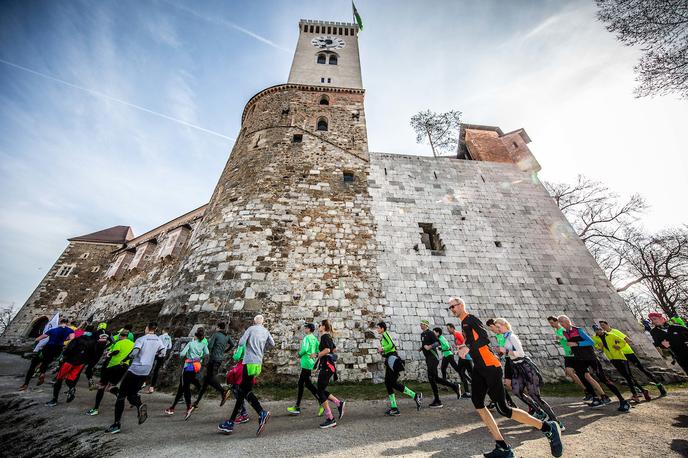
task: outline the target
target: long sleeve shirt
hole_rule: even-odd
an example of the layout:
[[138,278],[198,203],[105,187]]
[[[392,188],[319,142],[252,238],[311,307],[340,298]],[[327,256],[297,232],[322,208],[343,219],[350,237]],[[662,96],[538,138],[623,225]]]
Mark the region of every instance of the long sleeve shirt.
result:
[[312,370],[315,365],[316,359],[310,356],[319,352],[319,343],[317,338],[311,333],[306,335],[305,335],[302,341],[300,349],[298,353],[300,357],[301,368],[303,369]]
[[275,345],[273,338],[267,329],[261,325],[253,325],[246,330],[238,343],[238,347],[244,350],[235,353],[234,360],[243,359],[244,364],[262,364],[262,362],[265,350]]
[[594,350],[594,343],[591,337],[581,328],[572,326],[570,329],[564,331],[564,335],[569,343],[575,342],[577,345],[571,348],[575,358],[580,360],[591,361],[597,359]]
[[518,336],[513,333],[511,330],[503,334],[505,339],[504,342],[504,347],[507,353],[506,356],[510,358],[513,361],[520,359],[525,357],[525,353],[521,342]]
[[469,353],[474,363],[476,369],[480,369],[488,367],[501,367],[500,361],[490,349],[490,340],[486,330],[482,322],[476,317],[466,313],[461,319],[462,330],[466,340],[466,344],[469,348]]

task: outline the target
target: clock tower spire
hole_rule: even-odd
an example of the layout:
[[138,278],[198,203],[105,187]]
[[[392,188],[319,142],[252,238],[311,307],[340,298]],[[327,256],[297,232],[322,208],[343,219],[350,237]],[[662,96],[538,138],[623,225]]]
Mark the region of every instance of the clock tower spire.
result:
[[299,24],[299,37],[289,76],[289,83],[346,88],[362,89],[362,84],[358,42],[359,27],[355,24],[349,23],[306,20],[301,20]]

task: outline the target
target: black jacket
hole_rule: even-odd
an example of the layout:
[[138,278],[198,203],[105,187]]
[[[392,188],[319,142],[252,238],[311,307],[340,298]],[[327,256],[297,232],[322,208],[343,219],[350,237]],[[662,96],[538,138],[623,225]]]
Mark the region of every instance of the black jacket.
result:
[[83,335],[71,341],[67,346],[63,354],[63,361],[75,365],[86,364],[97,357],[97,336],[84,334]]

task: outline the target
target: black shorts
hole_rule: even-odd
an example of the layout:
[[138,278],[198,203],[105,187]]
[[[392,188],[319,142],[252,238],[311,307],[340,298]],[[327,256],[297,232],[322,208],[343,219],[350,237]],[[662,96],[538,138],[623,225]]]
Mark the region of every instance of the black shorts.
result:
[[564,367],[567,368],[574,368],[575,370],[575,358],[572,356],[565,356],[564,359]]
[[510,358],[506,358],[504,365],[504,379],[509,379],[509,380],[513,378],[513,364]]
[[111,385],[117,385],[121,380],[124,375],[127,371],[128,367],[120,365],[110,367],[106,368],[102,371],[101,378],[101,384],[104,385],[110,384]]

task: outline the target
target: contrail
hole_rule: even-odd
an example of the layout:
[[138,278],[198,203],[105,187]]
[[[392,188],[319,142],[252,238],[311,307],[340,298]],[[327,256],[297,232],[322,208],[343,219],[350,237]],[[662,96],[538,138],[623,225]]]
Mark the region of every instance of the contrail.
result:
[[88,93],[94,96],[100,97],[153,115],[166,119],[191,128],[222,138],[232,141],[236,139],[191,123],[147,108],[109,95],[96,90],[81,86],[35,70],[1,59],[0,62],[10,66],[33,74],[59,83]]
[[167,0],[162,0],[171,6],[207,22],[218,25],[230,28],[231,29],[236,30],[272,47],[279,50],[290,53],[292,52],[292,50],[285,48],[270,40],[232,22],[216,17],[212,17],[204,15],[183,5],[177,4]]

